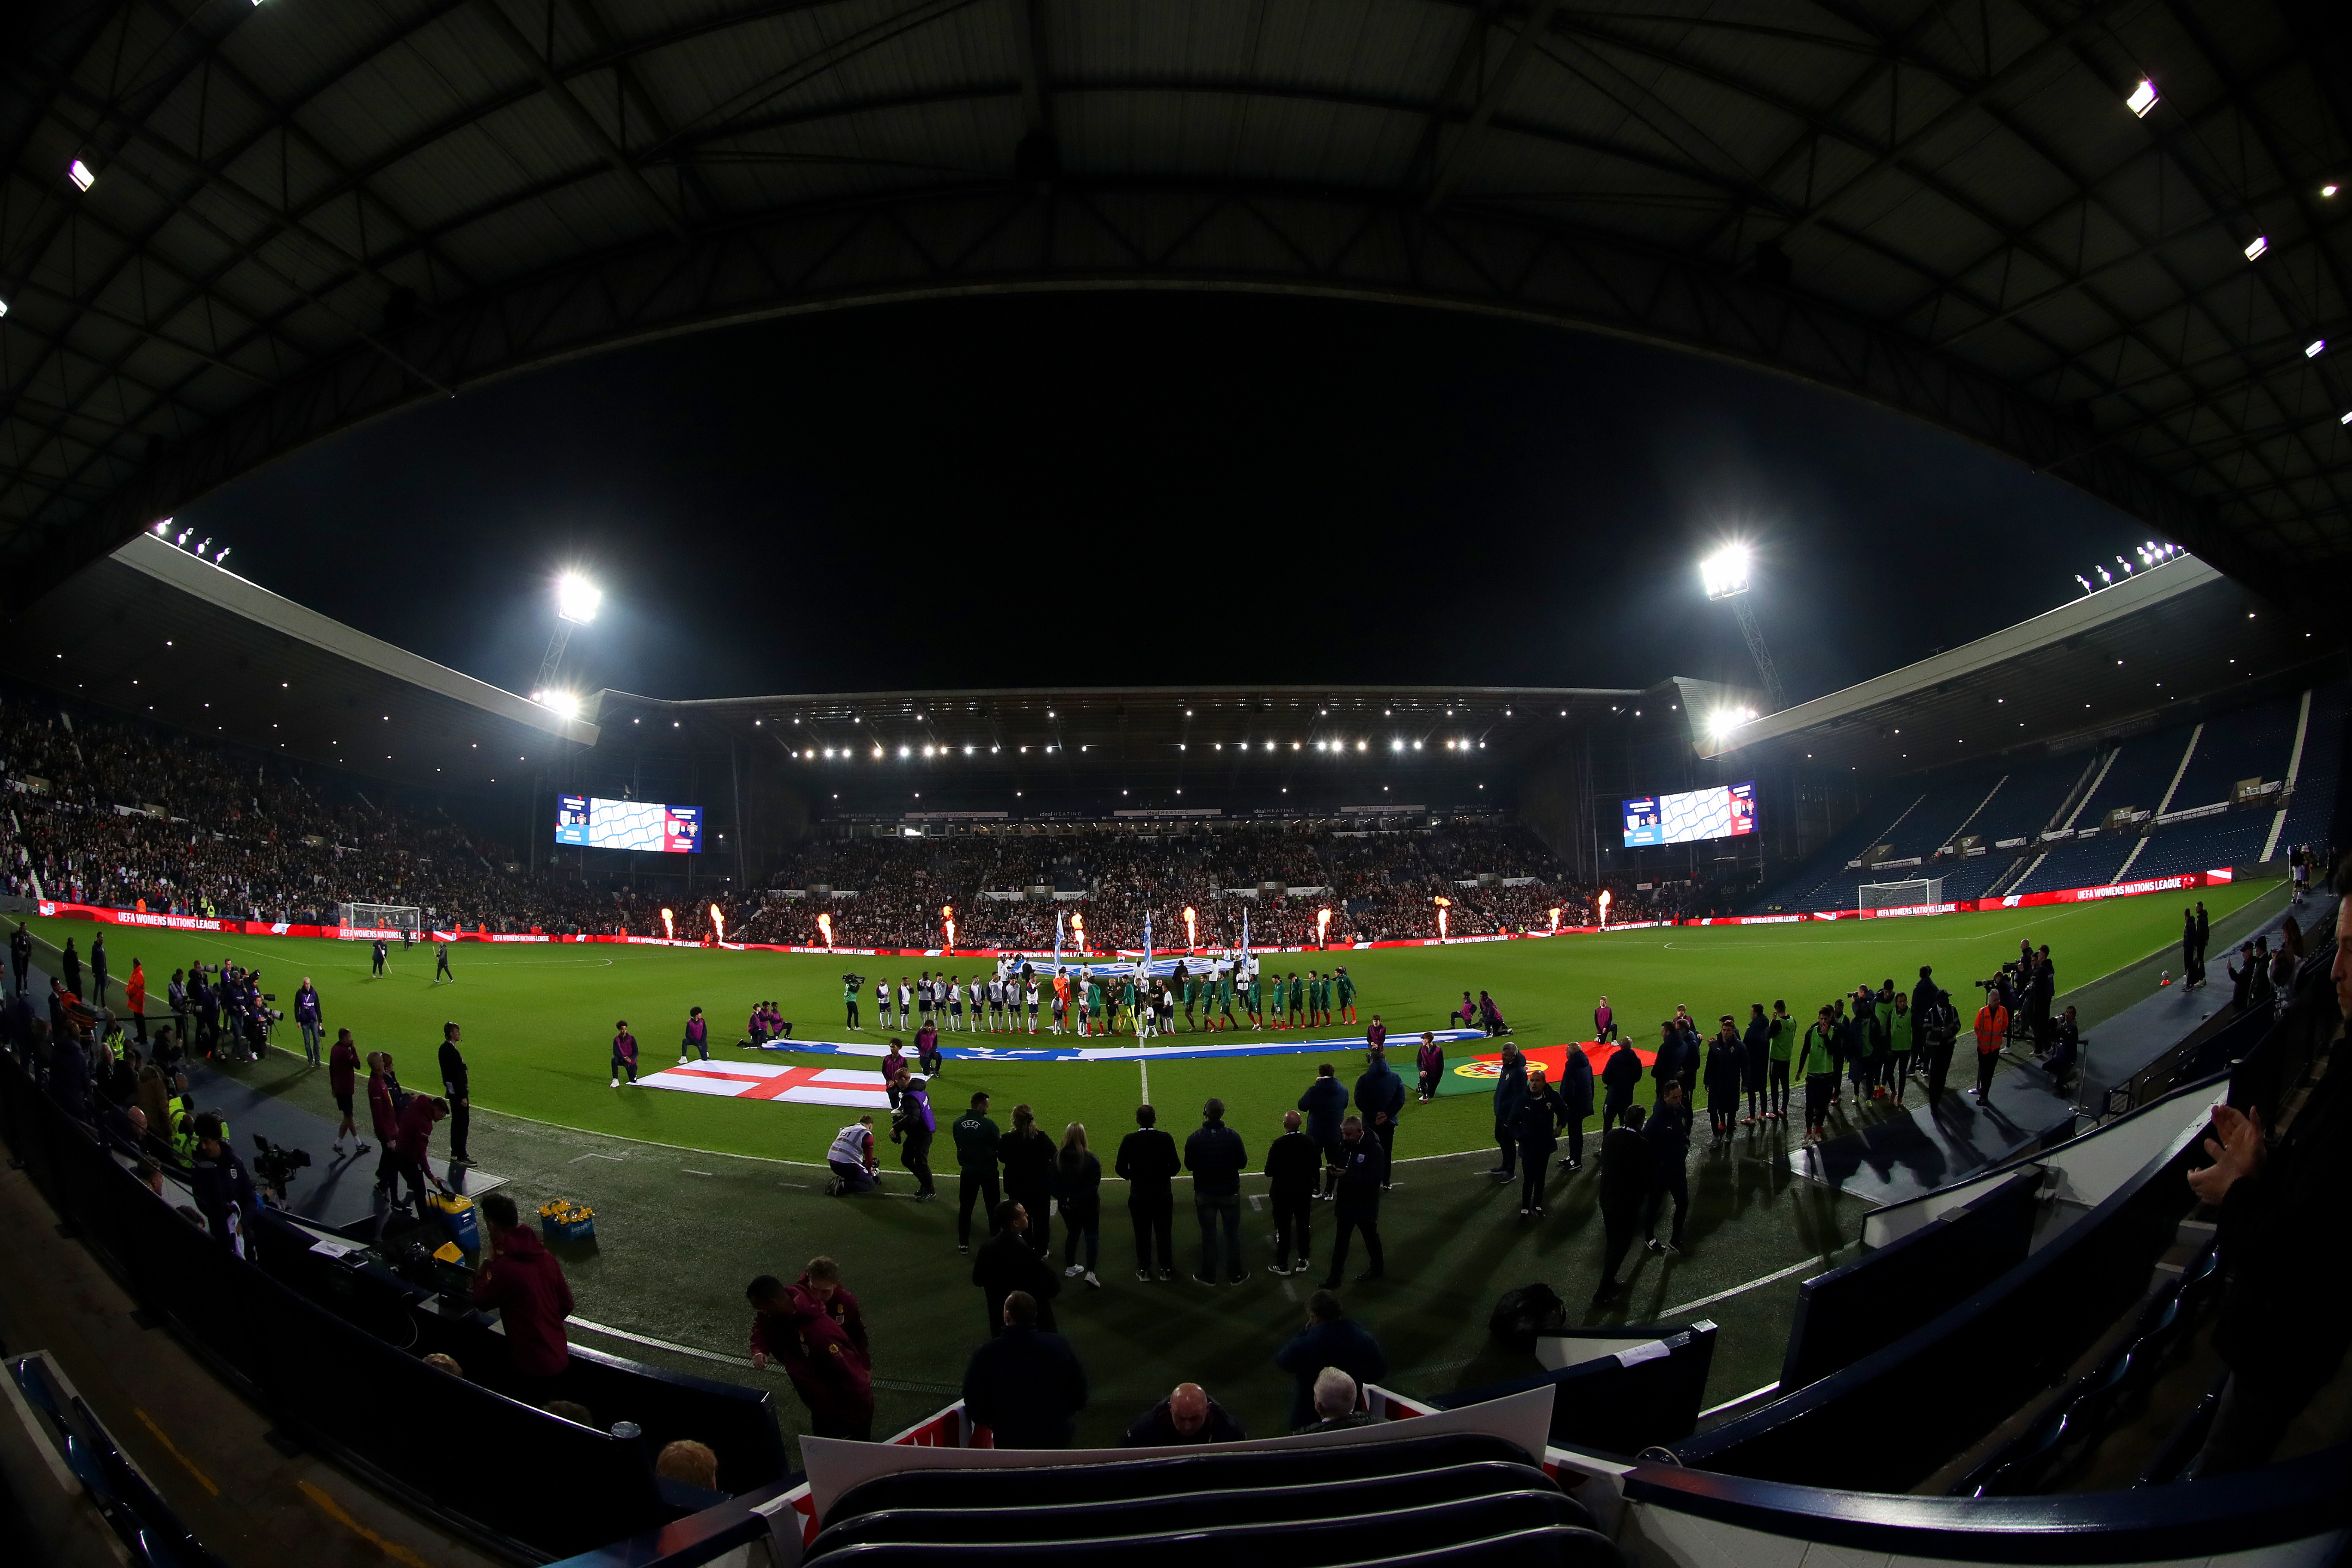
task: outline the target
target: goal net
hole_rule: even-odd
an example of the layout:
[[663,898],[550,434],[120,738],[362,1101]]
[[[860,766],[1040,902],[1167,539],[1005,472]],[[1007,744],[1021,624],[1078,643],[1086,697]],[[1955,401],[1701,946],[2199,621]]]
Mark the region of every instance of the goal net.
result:
[[1933,905],[1942,902],[1942,878],[1861,884],[1859,908],[1864,910]]
[[340,936],[346,940],[371,940],[379,932],[405,932],[420,936],[425,932],[420,907],[370,903],[340,903],[335,906]]

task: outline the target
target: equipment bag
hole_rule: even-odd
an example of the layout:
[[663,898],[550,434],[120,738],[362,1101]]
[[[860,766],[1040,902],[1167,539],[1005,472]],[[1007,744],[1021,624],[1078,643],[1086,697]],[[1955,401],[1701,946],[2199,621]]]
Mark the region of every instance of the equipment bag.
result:
[[1549,1287],[1539,1282],[1504,1292],[1490,1315],[1489,1333],[1503,1345],[1522,1352],[1532,1351],[1538,1334],[1559,1331],[1566,1324],[1566,1305]]

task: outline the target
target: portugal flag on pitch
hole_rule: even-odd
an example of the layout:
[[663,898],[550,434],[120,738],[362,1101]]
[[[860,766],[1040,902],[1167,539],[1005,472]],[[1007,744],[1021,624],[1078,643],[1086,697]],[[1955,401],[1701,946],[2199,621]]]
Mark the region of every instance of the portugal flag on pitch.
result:
[[[1461,1059],[1450,1055],[1439,1085],[1439,1094],[1491,1094],[1501,1073],[1502,1053],[1497,1051]],[[1568,1051],[1580,1049],[1590,1061],[1597,1077],[1616,1046],[1591,1041],[1521,1049],[1529,1068],[1541,1067],[1547,1080],[1557,1087],[1564,1076]],[[1646,1068],[1654,1062],[1654,1051],[1636,1048],[1636,1055]]]

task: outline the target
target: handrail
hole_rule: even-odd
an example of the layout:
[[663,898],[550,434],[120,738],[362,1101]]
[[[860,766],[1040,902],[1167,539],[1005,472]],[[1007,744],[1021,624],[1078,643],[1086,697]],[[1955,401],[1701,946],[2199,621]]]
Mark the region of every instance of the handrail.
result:
[[2118,1563],[2196,1559],[2297,1541],[2343,1529],[2352,1519],[2352,1444],[2213,1479],[2126,1491],[2021,1498],[1967,1499],[1842,1491],[1639,1462],[1622,1479],[1625,1500],[1769,1534],[1876,1553],[1990,1563],[2051,1564]]

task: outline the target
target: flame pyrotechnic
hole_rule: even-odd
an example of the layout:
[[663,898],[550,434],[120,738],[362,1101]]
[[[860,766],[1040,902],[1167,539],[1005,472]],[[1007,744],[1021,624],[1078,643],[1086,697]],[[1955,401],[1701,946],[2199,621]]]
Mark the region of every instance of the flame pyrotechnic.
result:
[[954,946],[955,933],[952,905],[942,906],[942,915],[946,951],[951,952]]
[[817,918],[817,924],[824,944],[829,949],[834,946],[834,937],[830,912],[821,912]]
[[1562,910],[1559,907],[1553,907],[1549,910],[1551,930],[1555,934],[1559,931]]
[[1318,910],[1317,920],[1318,946],[1328,946],[1328,929],[1331,916],[1331,910],[1326,907]]
[[1186,907],[1182,911],[1182,917],[1187,928],[1187,950],[1194,949],[1198,946],[1195,929],[1196,912],[1192,907]]
[[1598,895],[1598,903],[1600,914],[1600,924],[1605,928],[1612,898],[1611,891],[1603,888]]
[[1446,939],[1448,914],[1452,900],[1440,895],[1434,899],[1437,913],[1438,936],[1442,944]]
[[664,907],[660,912],[664,925],[666,939],[675,941],[674,915],[672,910]]
[[725,937],[723,915],[719,905],[714,903],[709,907],[713,924],[714,941],[723,944]]
[[1088,952],[1086,928],[1082,913],[1074,912],[1071,917],[1071,930],[1077,942],[1081,956]]

